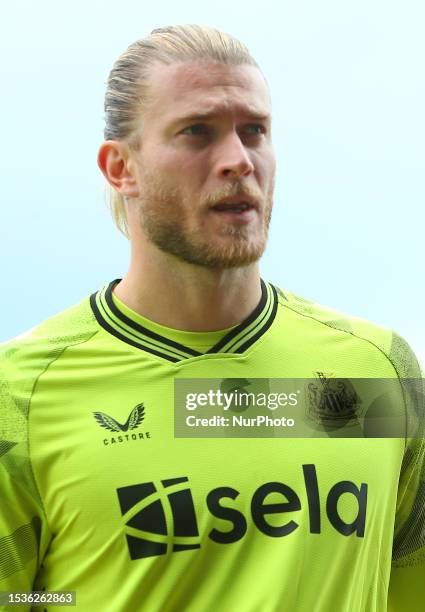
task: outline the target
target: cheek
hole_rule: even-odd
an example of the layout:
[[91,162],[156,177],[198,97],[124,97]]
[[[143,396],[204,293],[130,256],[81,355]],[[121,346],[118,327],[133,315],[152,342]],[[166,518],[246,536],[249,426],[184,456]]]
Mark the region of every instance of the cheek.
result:
[[186,191],[200,188],[205,181],[208,174],[208,163],[192,155],[180,155],[161,160],[161,172],[168,183],[172,183]]
[[266,155],[259,155],[256,161],[254,161],[254,165],[256,169],[256,174],[259,184],[266,188],[267,188],[274,183],[274,179],[276,168],[276,162],[274,154],[272,153]]
[[177,163],[182,172],[183,172],[187,175],[193,175],[194,178],[202,176],[203,174],[207,175],[211,165],[211,156],[207,154],[207,152],[199,152],[186,152],[180,156]]

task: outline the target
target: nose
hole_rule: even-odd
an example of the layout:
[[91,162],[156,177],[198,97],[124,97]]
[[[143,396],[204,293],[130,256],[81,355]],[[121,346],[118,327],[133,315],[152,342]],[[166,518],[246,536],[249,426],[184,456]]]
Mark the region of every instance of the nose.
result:
[[234,132],[227,136],[219,150],[217,169],[219,176],[223,178],[237,178],[250,175],[254,170],[254,166],[245,147],[238,134]]

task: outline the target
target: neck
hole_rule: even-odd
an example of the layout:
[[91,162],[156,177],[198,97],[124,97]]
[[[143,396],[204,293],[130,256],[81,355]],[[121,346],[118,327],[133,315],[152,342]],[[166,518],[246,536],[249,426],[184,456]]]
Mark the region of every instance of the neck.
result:
[[114,292],[120,300],[137,313],[163,326],[189,331],[214,331],[227,328],[239,324],[254,310],[261,298],[261,289],[258,262],[245,267],[215,270],[182,262],[173,256],[160,251],[153,257],[137,257],[133,255],[128,272],[119,284],[115,287]]

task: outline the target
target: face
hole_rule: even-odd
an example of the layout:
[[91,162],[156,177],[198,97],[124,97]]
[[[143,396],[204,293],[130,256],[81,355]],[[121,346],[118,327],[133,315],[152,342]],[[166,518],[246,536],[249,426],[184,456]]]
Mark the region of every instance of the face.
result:
[[130,205],[137,205],[138,219],[146,239],[162,250],[190,263],[211,268],[228,268],[245,266],[258,260],[264,252],[271,215],[275,168],[275,159],[271,139],[271,107],[267,86],[259,69],[252,66],[230,66],[214,63],[192,62],[169,65],[156,65],[152,71],[149,91],[151,103],[143,115],[141,146],[135,157],[135,171],[140,197]]

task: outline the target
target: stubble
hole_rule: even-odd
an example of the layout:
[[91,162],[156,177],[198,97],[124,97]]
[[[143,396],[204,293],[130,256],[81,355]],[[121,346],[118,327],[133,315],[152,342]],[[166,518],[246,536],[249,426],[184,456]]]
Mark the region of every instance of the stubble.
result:
[[[247,266],[259,260],[264,252],[266,246],[273,205],[273,184],[268,194],[264,195],[260,192],[239,183],[229,184],[200,201],[191,201],[179,190],[165,185],[154,174],[143,177],[143,194],[134,204],[138,207],[140,222],[147,239],[163,251],[173,255],[182,261],[209,268],[224,269]],[[200,215],[219,214],[210,212],[209,207],[228,197],[241,195],[241,199],[244,194],[255,198],[260,203],[259,220],[254,230],[251,224],[241,225],[229,222],[222,225],[219,235],[220,239],[201,230],[196,222]]]

